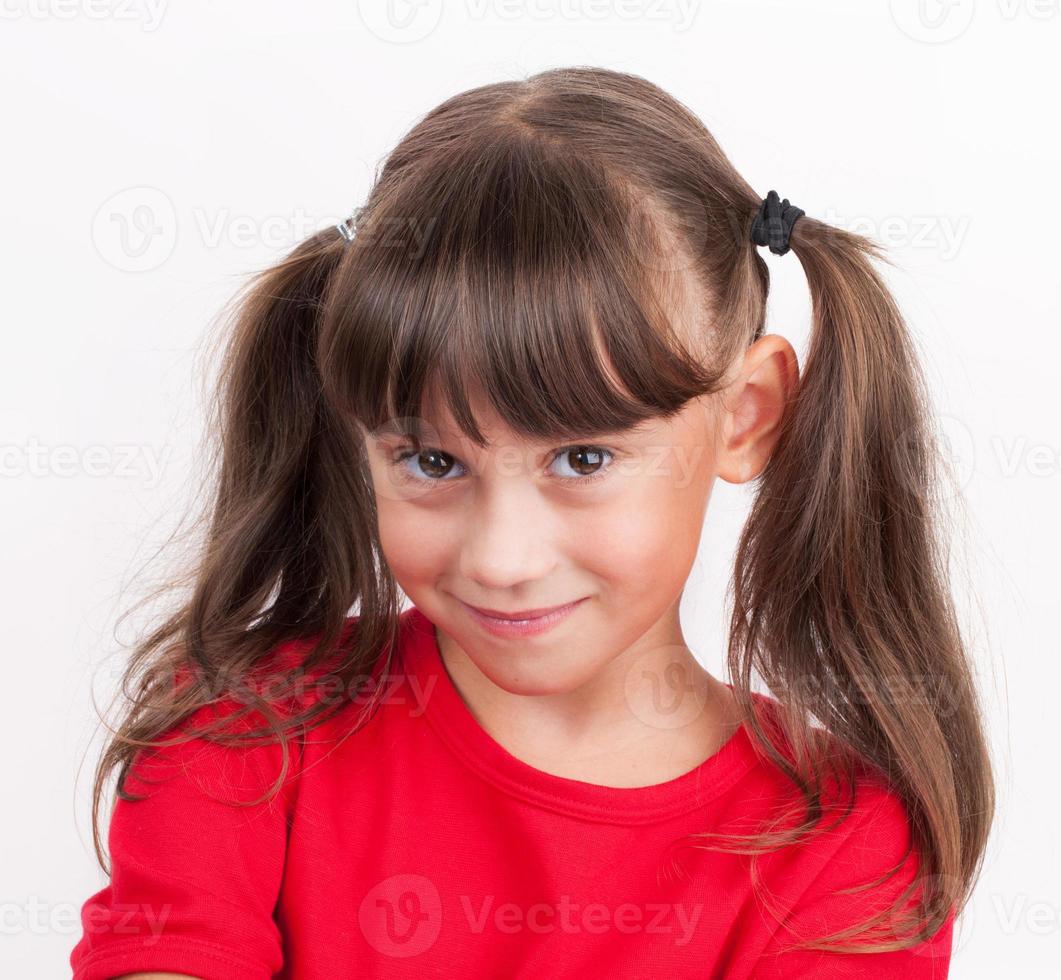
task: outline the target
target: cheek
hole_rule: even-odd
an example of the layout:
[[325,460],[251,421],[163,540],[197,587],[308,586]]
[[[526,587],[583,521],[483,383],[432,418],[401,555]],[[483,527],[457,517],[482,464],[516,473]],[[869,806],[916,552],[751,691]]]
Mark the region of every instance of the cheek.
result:
[[384,557],[399,583],[424,581],[435,578],[445,567],[450,550],[441,529],[442,522],[428,511],[399,501],[377,499],[377,506],[380,541]]
[[419,582],[432,577],[433,571],[440,563],[445,550],[441,537],[438,517],[428,508],[416,505],[411,499],[412,490],[395,480],[383,457],[385,451],[368,454],[369,472],[375,498],[380,545],[384,559],[400,585]]
[[576,538],[584,543],[581,549],[582,564],[595,569],[603,579],[625,580],[633,591],[672,590],[683,585],[696,557],[710,485],[710,477],[691,461],[689,471],[671,472],[662,464],[642,470],[637,476],[624,481],[622,493],[597,508],[587,509],[580,517]]
[[714,477],[715,458],[711,446],[706,440],[698,438],[687,441],[677,440],[671,448],[659,454],[658,462],[649,472],[645,481],[643,511],[652,516],[654,534],[652,551],[656,574],[680,588],[684,585],[697,554],[708,500]]

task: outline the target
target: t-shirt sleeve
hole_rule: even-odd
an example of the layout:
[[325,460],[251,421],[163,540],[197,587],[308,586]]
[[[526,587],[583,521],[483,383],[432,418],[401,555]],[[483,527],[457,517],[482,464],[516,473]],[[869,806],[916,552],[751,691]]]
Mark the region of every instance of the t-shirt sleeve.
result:
[[[86,900],[81,911],[82,936],[70,956],[74,980],[103,980],[134,971],[168,971],[209,980],[269,980],[283,965],[281,936],[274,915],[280,889],[287,842],[289,778],[275,796],[249,806],[237,805],[259,799],[281,774],[282,748],[277,742],[240,746],[195,738],[187,743],[138,753],[125,787],[143,800],[115,799],[108,834],[111,874],[108,885]],[[291,736],[288,747],[288,775],[297,770],[298,740]],[[192,717],[196,724],[213,705]]]
[[[752,980],[835,980],[853,978],[888,980],[900,976],[914,980],[940,980],[948,976],[952,947],[954,909],[934,935],[907,949],[877,953],[846,953],[788,949],[797,942],[853,926],[892,905],[915,878],[919,862],[917,848],[907,849],[910,839],[910,827],[905,806],[895,794],[878,789],[868,805],[848,817],[851,823],[838,847],[799,898],[774,934],[751,972]],[[843,894],[838,892],[880,878],[906,855],[900,870],[881,884],[861,892]],[[916,892],[907,902],[906,909],[915,908]]]

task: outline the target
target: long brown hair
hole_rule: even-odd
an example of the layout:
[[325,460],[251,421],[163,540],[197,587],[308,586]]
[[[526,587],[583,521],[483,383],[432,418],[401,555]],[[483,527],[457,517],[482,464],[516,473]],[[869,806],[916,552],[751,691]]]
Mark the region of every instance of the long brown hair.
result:
[[[568,68],[475,88],[448,99],[417,123],[387,158],[346,242],[332,227],[315,234],[247,284],[224,352],[215,401],[218,470],[202,542],[190,563],[179,608],[137,644],[122,680],[123,714],[99,762],[93,793],[93,837],[100,864],[99,804],[107,775],[118,768],[118,795],[139,748],[219,737],[224,718],[181,729],[187,719],[235,692],[243,715],[266,722],[252,734],[287,742],[328,717],[328,702],[281,712],[247,680],[275,669],[274,694],[339,651],[333,674],[350,691],[393,649],[402,597],[381,552],[362,432],[396,424],[418,438],[422,398],[437,388],[464,433],[485,445],[467,398],[475,388],[515,432],[543,440],[611,431],[678,411],[689,399],[721,390],[725,368],[764,332],[769,274],[749,232],[760,201],[694,113],[642,77],[596,68]],[[786,409],[777,448],[761,476],[736,558],[728,665],[736,693],[759,745],[791,780],[806,819],[784,832],[739,839],[745,853],[792,844],[811,834],[831,780],[853,786],[856,758],[884,776],[905,804],[920,861],[915,931],[892,925],[882,941],[848,929],[811,946],[848,951],[902,949],[935,932],[952,910],[963,908],[978,875],[995,803],[981,712],[949,591],[936,505],[939,457],[926,393],[907,328],[872,260],[884,258],[872,241],[803,216],[789,241],[808,278],[814,326],[798,390]],[[779,732],[763,723],[750,693],[756,672],[781,705]],[[308,657],[298,670],[271,665],[270,652],[292,642],[307,642]],[[693,296],[695,331],[674,322],[674,298]]]

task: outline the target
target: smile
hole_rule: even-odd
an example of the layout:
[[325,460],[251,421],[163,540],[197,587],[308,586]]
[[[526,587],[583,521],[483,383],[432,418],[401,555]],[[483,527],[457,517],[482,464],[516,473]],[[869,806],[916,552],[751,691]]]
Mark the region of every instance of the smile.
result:
[[495,636],[507,637],[536,635],[547,631],[567,618],[586,598],[574,602],[554,607],[522,611],[509,614],[502,614],[498,611],[481,609],[458,600],[477,624]]

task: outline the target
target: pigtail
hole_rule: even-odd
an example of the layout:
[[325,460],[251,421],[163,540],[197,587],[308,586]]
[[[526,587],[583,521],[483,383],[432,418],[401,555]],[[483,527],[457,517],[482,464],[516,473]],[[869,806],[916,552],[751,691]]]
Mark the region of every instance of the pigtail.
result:
[[[342,238],[332,226],[304,240],[283,260],[255,275],[235,297],[232,330],[226,330],[210,413],[212,493],[194,530],[204,529],[192,552],[189,568],[155,593],[182,586],[188,594],[177,610],[137,644],[121,678],[122,713],[97,767],[93,791],[93,838],[99,865],[109,872],[101,844],[99,808],[107,774],[118,770],[117,796],[134,801],[125,786],[137,752],[204,738],[232,746],[278,740],[283,747],[281,772],[265,795],[278,793],[288,772],[289,733],[303,734],[360,693],[359,686],[395,648],[401,602],[391,575],[380,562],[374,498],[356,430],[325,395],[319,369],[319,337],[338,269],[349,252]],[[327,697],[310,671],[327,662]],[[354,620],[347,619],[356,604],[361,614]],[[377,703],[370,698],[365,707],[366,717]]]
[[235,674],[281,644],[313,637],[315,647],[305,664],[312,667],[338,640],[355,603],[359,608],[359,632],[366,645],[362,667],[370,667],[372,654],[396,640],[400,600],[388,570],[381,565],[374,497],[356,422],[328,397],[321,373],[324,323],[342,303],[334,294],[350,283],[340,282],[340,269],[352,249],[333,226],[305,239],[287,258],[258,274],[239,299],[239,312],[221,361],[214,430],[220,433],[218,486],[205,553],[198,562],[199,573],[183,626],[188,651],[205,677],[215,678],[217,663],[233,670],[232,650],[242,645],[248,657],[235,662]]
[[[779,700],[787,749],[770,743],[770,755],[800,789],[810,812],[819,807],[823,785],[834,776],[852,787],[859,756],[884,776],[908,808],[915,847],[922,856],[924,936],[933,934],[956,904],[964,904],[988,835],[994,790],[979,706],[947,582],[947,562],[936,532],[937,448],[928,425],[929,404],[911,338],[894,300],[869,259],[883,256],[867,239],[801,216],[792,229],[790,245],[805,270],[813,302],[813,331],[798,393],[787,410],[776,450],[759,478],[758,493],[739,543],[733,582],[734,602],[728,664],[747,714],[755,718],[748,690],[755,669]],[[813,717],[838,739],[824,752],[825,734],[808,724]],[[908,943],[863,949],[901,948]]]
[[[263,646],[297,635],[306,636],[336,624],[336,616],[347,609],[357,578],[342,538],[329,539],[322,532],[341,515],[320,513],[329,503],[324,479],[326,458],[340,452],[341,428],[325,399],[317,364],[317,337],[329,284],[344,253],[343,243],[333,227],[306,239],[283,260],[262,272],[249,285],[222,359],[215,406],[221,453],[217,494],[208,540],[212,560],[203,569],[189,609],[189,632],[196,637],[214,636],[218,623],[246,628],[253,623]],[[363,509],[362,487],[351,481],[346,542],[367,530],[354,525]]]

